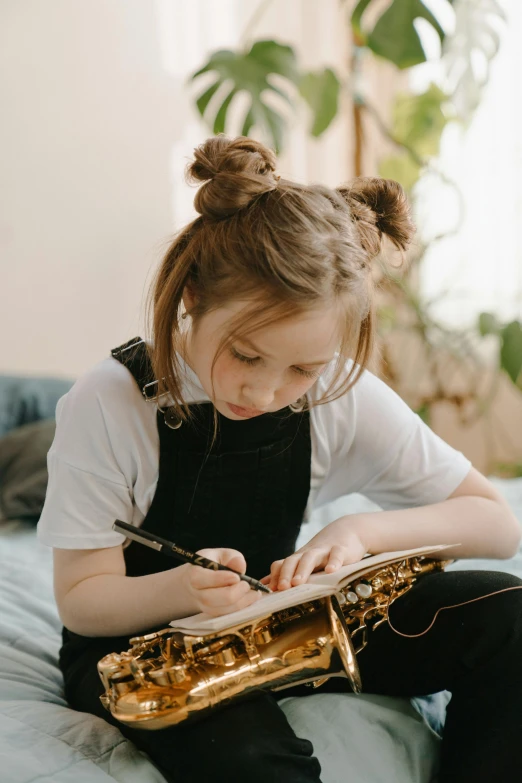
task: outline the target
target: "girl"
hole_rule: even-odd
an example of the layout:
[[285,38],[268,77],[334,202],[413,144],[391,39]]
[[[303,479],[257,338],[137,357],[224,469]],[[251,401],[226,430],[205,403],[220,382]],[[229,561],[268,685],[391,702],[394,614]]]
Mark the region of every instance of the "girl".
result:
[[[152,290],[153,339],[150,345],[137,339],[118,348],[79,381],[58,405],[56,436],[49,455],[49,488],[39,527],[40,540],[54,548],[55,594],[64,628],[60,662],[70,706],[113,720],[98,701],[102,688],[95,665],[105,653],[128,649],[128,637],[166,626],[170,620],[203,611],[217,616],[246,606],[261,597],[234,574],[180,565],[113,532],[112,523],[118,517],[282,589],[305,582],[314,570],[332,571],[369,554],[439,543],[455,544],[440,556],[510,558],[521,540],[519,524],[492,485],[461,455],[435,436],[395,393],[366,370],[375,337],[369,269],[385,234],[400,249],[405,249],[413,231],[403,191],[395,181],[363,178],[336,190],[279,179],[273,154],[253,139],[214,137],[197,149],[189,173],[202,184],[194,201],[199,217],[182,231],[167,253]],[[451,693],[441,758],[440,783],[479,783],[518,775],[522,693],[522,582],[506,573],[471,571],[428,574],[391,608],[390,619],[403,636],[382,623],[358,657],[365,692],[408,697],[448,689]],[[295,736],[274,694],[266,691],[196,722],[154,732],[115,725],[150,756],[169,782],[190,780],[196,768],[201,780],[320,782],[320,767],[310,742]],[[340,517],[295,553],[295,542],[305,515],[311,509],[350,492],[362,492],[385,510]],[[331,691],[347,689],[346,681],[334,679],[324,686]],[[440,614],[425,634],[439,607],[458,605]]]

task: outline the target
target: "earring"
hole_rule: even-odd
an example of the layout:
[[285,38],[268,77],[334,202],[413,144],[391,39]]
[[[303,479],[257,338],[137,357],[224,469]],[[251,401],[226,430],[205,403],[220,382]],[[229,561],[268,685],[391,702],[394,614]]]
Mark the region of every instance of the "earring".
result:
[[188,312],[184,312],[181,317],[182,319],[186,319],[188,315]]
[[297,400],[293,403],[288,406],[292,412],[297,413],[302,412],[304,409],[307,401],[306,396],[302,396]]

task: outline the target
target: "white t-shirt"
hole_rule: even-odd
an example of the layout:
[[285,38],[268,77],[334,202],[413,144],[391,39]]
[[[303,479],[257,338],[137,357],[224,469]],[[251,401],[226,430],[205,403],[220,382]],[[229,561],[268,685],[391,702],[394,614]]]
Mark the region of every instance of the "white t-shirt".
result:
[[[129,542],[112,529],[113,520],[120,519],[140,526],[152,502],[159,472],[159,439],[156,417],[157,403],[146,401],[129,371],[111,356],[102,361],[78,380],[70,391],[58,401],[56,434],[48,456],[49,481],[44,508],[38,526],[38,537],[45,545],[66,549],[103,548]],[[351,492],[361,493],[384,509],[397,509],[431,504],[447,499],[467,475],[472,463],[434,434],[397,394],[367,370],[353,388],[337,400],[311,409],[310,416],[312,452],[310,493],[305,518],[314,509]],[[192,368],[181,361],[183,395],[187,402],[204,402],[209,400]],[[326,393],[333,370],[333,362],[322,374],[307,393],[311,399],[320,399]],[[349,372],[352,363],[346,362],[345,373]]]

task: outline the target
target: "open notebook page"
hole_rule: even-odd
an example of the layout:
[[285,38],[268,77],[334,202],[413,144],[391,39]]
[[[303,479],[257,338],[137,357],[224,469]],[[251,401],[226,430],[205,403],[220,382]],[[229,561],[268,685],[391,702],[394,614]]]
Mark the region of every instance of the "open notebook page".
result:
[[332,573],[320,572],[313,574],[309,577],[308,582],[312,584],[331,585],[332,587],[343,586],[347,582],[354,579],[360,572],[362,573],[381,565],[395,561],[405,557],[411,557],[424,555],[455,546],[454,544],[449,544],[445,545],[436,545],[420,547],[415,549],[383,553],[376,555],[365,556],[362,560],[355,563],[344,566]]
[[270,594],[260,593],[260,599],[244,609],[217,617],[212,617],[203,613],[175,620],[169,624],[176,630],[193,635],[205,635],[222,631],[234,626],[267,616],[279,610],[331,594],[337,586],[349,581],[349,577],[360,576],[380,565],[384,565],[406,557],[425,555],[454,545],[435,545],[407,550],[383,553],[366,557],[362,560],[345,566],[332,573],[319,572],[310,576],[308,583]]

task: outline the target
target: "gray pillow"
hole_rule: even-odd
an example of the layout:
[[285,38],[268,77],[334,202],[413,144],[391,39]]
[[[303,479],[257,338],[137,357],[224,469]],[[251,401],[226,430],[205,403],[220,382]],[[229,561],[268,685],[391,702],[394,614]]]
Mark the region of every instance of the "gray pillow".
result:
[[73,380],[49,377],[33,377],[11,376],[0,374],[0,436],[6,435],[10,430],[32,422],[54,417],[57,402],[63,395],[67,393],[73,384]]
[[55,427],[55,419],[46,419],[15,428],[0,438],[0,523],[17,519],[23,519],[36,524],[43,508],[48,478],[46,458],[54,437]]

